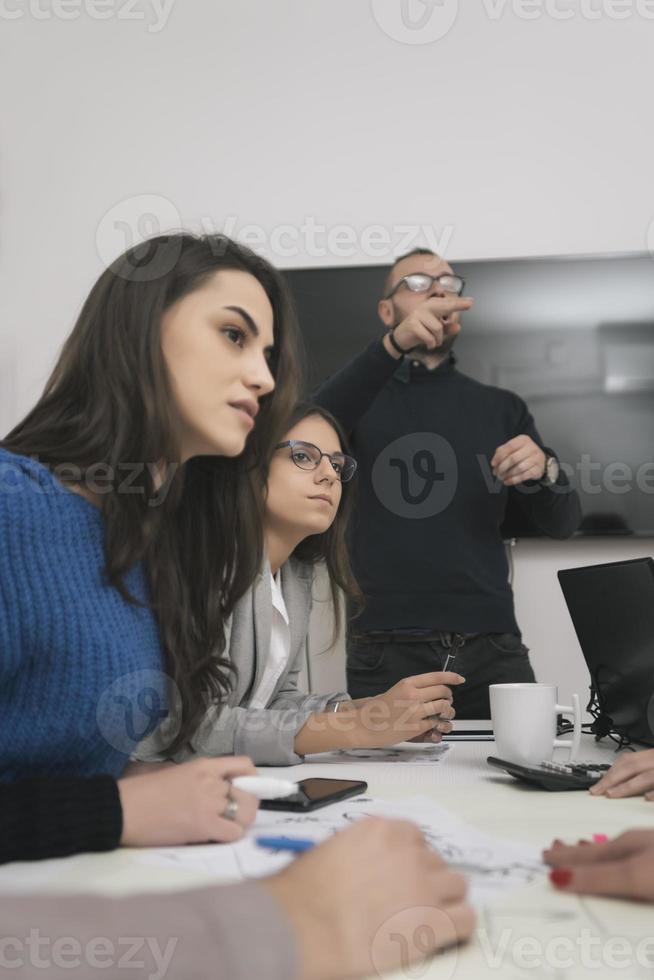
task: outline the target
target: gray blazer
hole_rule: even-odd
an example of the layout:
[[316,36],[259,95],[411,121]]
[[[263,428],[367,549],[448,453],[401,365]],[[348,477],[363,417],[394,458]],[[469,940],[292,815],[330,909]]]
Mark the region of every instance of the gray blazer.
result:
[[227,649],[229,658],[236,668],[235,685],[224,705],[209,708],[191,740],[191,746],[171,755],[165,750],[171,741],[178,720],[174,713],[150,736],[139,745],[133,757],[140,761],[153,762],[171,758],[180,763],[198,756],[247,755],[258,765],[291,765],[300,763],[303,758],[294,752],[294,739],[311,714],[323,711],[330,702],[347,700],[349,696],[344,692],[326,695],[306,695],[298,690],[298,678],[302,667],[312,601],[313,567],[291,558],[281,568],[281,586],[290,624],[290,656],[266,709],[253,709],[248,706],[262,676],[270,646],[272,627],[272,597],[270,567],[268,561],[252,587],[237,604],[228,626]]

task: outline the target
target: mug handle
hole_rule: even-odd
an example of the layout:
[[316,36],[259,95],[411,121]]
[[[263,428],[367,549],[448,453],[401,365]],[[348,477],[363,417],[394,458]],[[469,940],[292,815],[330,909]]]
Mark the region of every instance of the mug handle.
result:
[[553,748],[569,748],[569,754],[568,761],[572,762],[576,759],[580,748],[581,732],[581,713],[580,702],[578,694],[572,694],[572,706],[555,705],[555,710],[557,714],[573,714],[573,729],[572,740],[561,740],[555,739],[553,743]]

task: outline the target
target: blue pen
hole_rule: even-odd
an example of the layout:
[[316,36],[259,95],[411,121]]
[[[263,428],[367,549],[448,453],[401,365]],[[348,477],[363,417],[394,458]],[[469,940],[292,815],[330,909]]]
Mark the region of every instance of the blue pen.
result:
[[306,839],[283,837],[256,837],[256,845],[269,849],[294,852],[299,853],[309,850],[315,846],[315,842],[311,840]]

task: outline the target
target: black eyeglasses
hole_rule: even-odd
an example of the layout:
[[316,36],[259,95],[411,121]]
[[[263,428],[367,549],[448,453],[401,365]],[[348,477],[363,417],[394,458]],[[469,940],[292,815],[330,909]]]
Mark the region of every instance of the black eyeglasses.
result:
[[465,280],[458,275],[445,273],[439,276],[431,276],[427,274],[417,273],[402,277],[399,281],[387,295],[385,299],[391,298],[400,287],[405,286],[412,291],[418,293],[428,292],[432,287],[434,283],[438,283],[442,287],[444,291],[460,296],[463,292],[465,285]]
[[312,470],[318,468],[323,457],[328,458],[340,482],[348,482],[353,476],[357,468],[357,462],[351,457],[342,453],[325,453],[313,444],[298,440],[289,440],[276,445],[275,450],[290,447],[292,460],[299,467],[306,470]]

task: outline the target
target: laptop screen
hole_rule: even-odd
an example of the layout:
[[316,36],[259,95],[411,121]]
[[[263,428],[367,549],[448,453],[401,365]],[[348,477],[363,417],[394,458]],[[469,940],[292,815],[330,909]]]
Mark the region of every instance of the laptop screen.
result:
[[558,577],[584,657],[588,666],[602,714],[613,730],[645,744],[654,745],[654,560],[645,558],[562,570],[558,572]]

